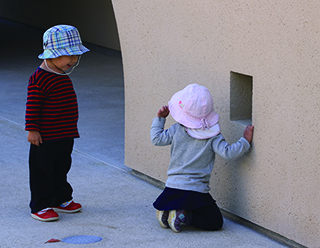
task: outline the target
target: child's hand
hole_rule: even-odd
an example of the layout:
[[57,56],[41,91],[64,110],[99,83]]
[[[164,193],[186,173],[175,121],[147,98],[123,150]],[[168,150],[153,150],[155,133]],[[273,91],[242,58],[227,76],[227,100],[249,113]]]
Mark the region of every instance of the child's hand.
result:
[[251,143],[253,136],[253,132],[254,126],[250,125],[248,125],[245,129],[243,135],[246,140],[250,143]]
[[37,131],[29,131],[28,134],[28,141],[32,144],[37,146],[41,146],[39,145],[42,144],[42,138],[39,132]]
[[169,114],[170,112],[168,106],[164,106],[158,111],[157,116],[160,117],[166,118]]

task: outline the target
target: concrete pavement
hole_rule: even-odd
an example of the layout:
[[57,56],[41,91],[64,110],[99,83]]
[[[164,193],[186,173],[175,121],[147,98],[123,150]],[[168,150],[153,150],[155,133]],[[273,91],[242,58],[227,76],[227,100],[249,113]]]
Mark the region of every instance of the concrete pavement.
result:
[[274,248],[286,247],[250,229],[226,219],[222,231],[208,232],[189,227],[177,234],[170,230],[161,228],[157,222],[152,204],[156,197],[161,193],[161,189],[132,175],[131,169],[124,165],[124,86],[120,53],[88,44],[86,44],[91,51],[83,56],[80,64],[71,75],[78,96],[80,116],[79,123],[80,139],[76,139],[73,155],[73,165],[69,175],[69,180],[74,189],[74,200],[83,204],[83,211],[73,214],[60,214],[59,221],[47,223],[38,221],[31,218],[28,205],[30,197],[28,175],[28,149],[27,134],[24,130],[24,116],[28,78],[41,62],[37,57],[42,51],[42,37],[43,31],[0,19],[1,40],[0,71],[0,148],[0,189],[0,248],[31,247],[74,247],[79,246],[62,242],[45,244],[50,238],[61,239],[75,235],[95,235],[104,239],[100,242],[81,246],[86,247],[186,247],[249,248],[253,247]]

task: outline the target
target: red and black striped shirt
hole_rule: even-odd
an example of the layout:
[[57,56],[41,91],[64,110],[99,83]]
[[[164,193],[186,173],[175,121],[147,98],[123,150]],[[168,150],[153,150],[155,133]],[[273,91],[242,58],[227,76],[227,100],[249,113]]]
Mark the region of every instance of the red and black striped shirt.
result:
[[28,89],[28,94],[26,106],[25,127],[25,131],[39,131],[43,141],[55,141],[70,138],[78,138],[79,135],[77,127],[78,115],[78,106],[76,94],[74,90],[72,82],[68,75],[59,75],[45,71],[39,67],[32,75],[29,80]]

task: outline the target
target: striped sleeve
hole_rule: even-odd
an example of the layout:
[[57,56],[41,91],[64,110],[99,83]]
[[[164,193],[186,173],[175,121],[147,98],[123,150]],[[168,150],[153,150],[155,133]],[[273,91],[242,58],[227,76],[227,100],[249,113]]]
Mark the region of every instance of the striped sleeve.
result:
[[28,93],[26,107],[26,111],[25,122],[26,120],[25,129],[27,131],[39,131],[40,133],[40,111],[43,99],[44,99],[44,93],[41,89],[38,84],[33,83],[34,81],[35,75],[32,75],[29,80],[28,89]]

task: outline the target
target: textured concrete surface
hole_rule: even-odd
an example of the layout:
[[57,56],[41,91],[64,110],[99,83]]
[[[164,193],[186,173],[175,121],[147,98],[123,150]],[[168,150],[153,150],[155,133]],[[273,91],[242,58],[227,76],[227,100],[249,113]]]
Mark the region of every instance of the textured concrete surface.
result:
[[0,165],[0,200],[0,248],[31,247],[77,247],[64,242],[45,244],[50,238],[61,239],[75,235],[96,235],[104,238],[100,242],[80,246],[84,247],[210,247],[251,248],[262,247],[267,248],[286,247],[252,230],[226,219],[223,229],[217,232],[208,232],[188,227],[178,234],[160,227],[156,220],[152,203],[160,193],[160,189],[130,174],[132,170],[124,165],[124,90],[121,59],[120,53],[89,45],[91,52],[84,55],[79,66],[71,76],[78,96],[80,116],[79,127],[81,138],[76,140],[73,155],[73,165],[69,175],[69,180],[74,189],[74,200],[83,204],[83,210],[75,214],[60,214],[60,219],[55,222],[45,223],[31,219],[29,205],[30,195],[28,181],[28,154],[29,146],[24,128],[24,116],[27,82],[30,75],[40,63],[36,56],[42,51],[41,47],[42,31],[0,20],[1,37],[0,42],[1,49],[0,60]]
[[[122,52],[126,87],[126,121],[126,165],[159,180],[166,180],[169,149],[151,146],[148,137],[149,123],[145,121],[154,117],[159,108],[168,102],[173,94],[187,85],[195,82],[206,86],[213,95],[215,110],[220,117],[219,121],[223,135],[231,144],[240,138],[245,127],[242,122],[230,120],[230,107],[238,103],[232,96],[242,94],[241,89],[250,91],[250,87],[239,87],[239,91],[231,92],[232,73],[252,77],[252,123],[255,127],[253,142],[253,148],[250,153],[240,159],[227,162],[217,156],[211,181],[211,193],[221,207],[239,216],[311,248],[319,248],[320,198],[318,191],[320,187],[319,153],[320,125],[319,82],[320,60],[320,34],[319,30],[320,16],[320,5],[318,1],[258,1],[254,0],[242,1],[215,1],[209,0],[197,1],[191,0],[177,1],[119,0],[113,0],[113,4],[118,28]],[[175,122],[169,116],[167,126]],[[250,93],[244,96],[249,98]]]

